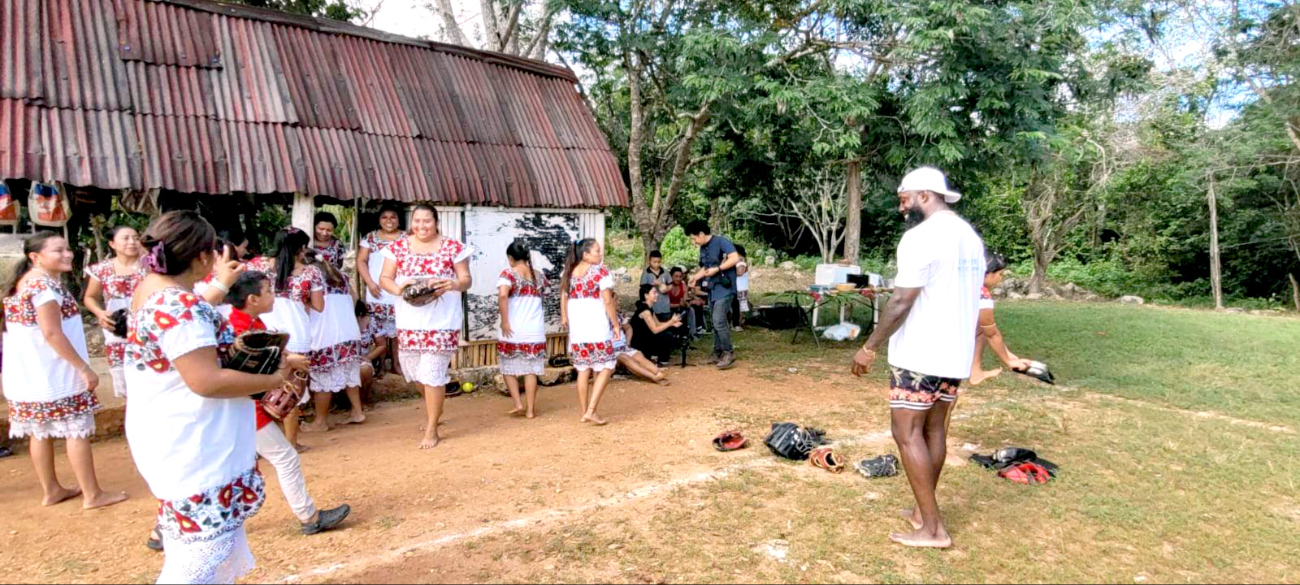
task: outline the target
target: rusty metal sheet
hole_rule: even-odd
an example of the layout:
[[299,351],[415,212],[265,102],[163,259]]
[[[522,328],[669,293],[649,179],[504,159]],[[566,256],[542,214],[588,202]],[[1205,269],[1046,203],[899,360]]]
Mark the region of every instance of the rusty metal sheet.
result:
[[135,0],[114,0],[117,17],[118,43],[117,49],[121,59],[157,65],[169,65],[212,68],[221,66],[221,50],[215,34],[214,15],[173,5]]
[[43,94],[42,74],[43,68],[41,45],[41,8],[38,0],[5,0],[0,7],[0,98],[16,98],[39,99]]

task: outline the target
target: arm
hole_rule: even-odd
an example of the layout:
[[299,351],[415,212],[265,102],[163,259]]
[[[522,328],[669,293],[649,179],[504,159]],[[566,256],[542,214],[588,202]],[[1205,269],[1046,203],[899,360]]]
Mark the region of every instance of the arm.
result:
[[[286,378],[281,375],[258,375],[220,368],[216,347],[208,346],[190,352],[172,361],[173,365],[185,383],[195,394],[207,398],[241,398],[269,391],[281,385]],[[290,370],[282,364],[281,372],[287,375]]]
[[397,263],[392,259],[386,257],[384,263],[380,279],[380,287],[385,291],[401,297],[404,287],[398,286],[395,280],[397,273]]
[[568,327],[567,301],[569,296],[567,290],[561,290],[560,301],[561,325],[563,329],[567,329]]
[[647,310],[637,316],[645,321],[653,333],[657,334],[665,331],[669,329],[680,325],[680,316],[675,316],[667,322],[661,322],[654,316],[652,312]]
[[498,286],[498,307],[501,318],[500,327],[502,336],[506,338],[511,338],[513,333],[509,323],[509,298],[510,286],[504,285]]
[[876,357],[877,350],[892,336],[903,323],[912,308],[922,289],[918,288],[896,288],[892,297],[882,312],[879,323],[862,348],[854,355],[852,370],[855,376],[859,376],[870,371]]
[[364,284],[373,296],[379,296],[382,291],[380,285],[372,277],[367,269],[371,252],[370,248],[362,246],[358,250],[356,258],[356,264],[358,272]]
[[38,326],[45,340],[59,357],[75,367],[86,382],[88,391],[94,391],[98,386],[99,379],[90,366],[75,349],[65,335],[62,329],[62,316],[59,302],[51,301],[40,305],[36,309]]
[[621,325],[617,316],[617,312],[612,289],[605,289],[601,291],[601,295],[604,305],[607,318],[611,326],[615,340],[621,339],[623,335]]
[[366,355],[365,360],[368,362],[372,362],[382,356],[386,353],[386,344],[381,344],[375,343],[370,349]]
[[102,303],[103,293],[103,287],[101,282],[96,278],[92,276],[87,279],[85,293],[83,296],[83,303],[88,311],[95,315],[98,320],[100,327],[106,330],[111,330],[114,325],[111,315],[106,309]]
[[[246,269],[245,265],[234,258],[234,251],[228,245],[223,252],[221,257],[214,266],[215,276],[212,283],[207,286],[202,295],[205,301],[213,305],[218,305],[224,302],[226,294],[221,288],[228,290],[235,282],[241,273]],[[222,286],[219,288],[212,285],[218,283]]]
[[1002,335],[996,323],[993,309],[981,309],[979,318],[978,329],[979,334],[984,336],[989,346],[995,353],[1001,362],[1013,369],[1026,369],[1028,365],[1027,360],[1023,360],[1012,354],[1006,346]]
[[312,292],[310,298],[309,309],[319,313],[323,312],[325,307],[324,296],[324,291],[317,290]]

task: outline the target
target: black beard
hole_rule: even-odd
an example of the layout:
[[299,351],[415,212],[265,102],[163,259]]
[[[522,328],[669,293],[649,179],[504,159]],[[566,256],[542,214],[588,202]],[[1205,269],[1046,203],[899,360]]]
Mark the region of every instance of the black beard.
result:
[[905,221],[908,228],[916,227],[926,219],[919,205],[914,205],[905,213]]

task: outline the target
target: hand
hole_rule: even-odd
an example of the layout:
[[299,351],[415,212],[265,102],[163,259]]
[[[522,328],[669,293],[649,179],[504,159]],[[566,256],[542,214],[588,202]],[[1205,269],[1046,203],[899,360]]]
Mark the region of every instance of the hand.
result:
[[876,358],[876,351],[869,350],[864,347],[856,353],[852,361],[852,372],[855,376],[860,377],[864,374],[871,372],[873,364]]
[[616,326],[612,328],[613,334],[613,340],[618,341],[622,340],[623,336],[623,332],[621,327]]
[[561,315],[561,331],[567,331],[569,326],[567,315]]
[[233,286],[241,273],[245,270],[245,266],[234,258],[234,251],[232,247],[226,246],[223,250],[219,259],[214,268],[216,280],[227,288]]
[[111,315],[106,313],[102,316],[98,316],[98,322],[101,328],[107,331],[111,331],[115,329],[116,323],[111,317]]
[[382,295],[382,290],[378,284],[373,283],[367,284],[367,288],[372,297],[380,298]]
[[87,392],[95,392],[99,385],[100,381],[99,377],[89,365],[84,365],[80,370],[79,374],[81,375],[87,386]]
[[502,320],[501,325],[501,333],[503,337],[508,339],[513,337],[513,333],[512,329],[510,325],[506,320]]
[[1014,371],[1026,371],[1031,367],[1031,363],[1029,360],[1014,357],[1006,364]]
[[284,355],[282,366],[288,368],[286,369],[303,371],[308,370],[310,365],[310,360],[307,356],[299,354],[290,353]]
[[455,289],[457,281],[450,279],[440,279],[434,282],[434,290],[437,291],[438,296],[440,296]]

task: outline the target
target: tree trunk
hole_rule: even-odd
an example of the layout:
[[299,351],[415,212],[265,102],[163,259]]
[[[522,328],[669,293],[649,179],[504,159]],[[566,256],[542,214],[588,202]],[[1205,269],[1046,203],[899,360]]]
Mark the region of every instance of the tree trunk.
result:
[[1035,242],[1033,246],[1034,264],[1034,269],[1029,281],[1028,290],[1028,294],[1040,294],[1046,281],[1048,270],[1054,254],[1050,249]]
[[847,199],[846,224],[844,238],[845,258],[855,265],[860,263],[861,227],[862,204],[860,186],[860,161],[855,160],[848,164],[847,175]]
[[1289,273],[1288,275],[1292,289],[1294,306],[1296,311],[1300,313],[1300,282],[1298,282],[1295,273]]
[[1210,180],[1208,188],[1208,202],[1210,214],[1210,225],[1211,229],[1210,240],[1211,278],[1212,289],[1216,311],[1224,308],[1223,304],[1222,281],[1217,219],[1217,200],[1213,180]]
[[709,224],[714,234],[726,234],[728,227],[725,220],[720,199],[714,197],[710,202],[710,211]]
[[468,40],[465,36],[456,20],[453,6],[450,0],[437,0],[436,11],[442,17],[448,43],[464,46],[471,46]]

